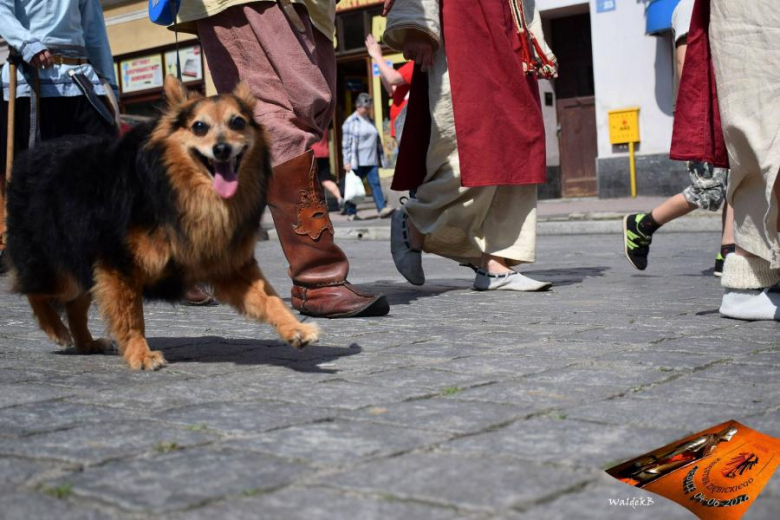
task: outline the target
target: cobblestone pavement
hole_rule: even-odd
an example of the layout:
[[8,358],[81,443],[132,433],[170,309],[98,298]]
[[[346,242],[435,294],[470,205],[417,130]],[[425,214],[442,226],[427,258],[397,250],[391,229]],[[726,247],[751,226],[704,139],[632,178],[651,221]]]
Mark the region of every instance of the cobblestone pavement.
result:
[[[420,289],[410,286],[394,271],[387,242],[344,241],[343,246],[353,261],[352,281],[388,295],[393,306],[390,317],[317,322],[323,329],[321,344],[300,353],[280,343],[268,326],[248,322],[227,308],[177,308],[157,304],[146,306],[147,330],[152,348],[162,350],[171,365],[156,373],[133,372],[115,355],[81,357],[58,351],[34,325],[24,300],[8,293],[4,278],[0,306],[0,519],[162,518],[183,519],[543,519],[693,519],[687,511],[656,496],[652,507],[611,507],[608,500],[650,496],[607,477],[604,468],[726,420],[736,419],[769,435],[780,436],[780,347],[777,324],[728,321],[717,314],[721,290],[710,270],[718,244],[715,234],[658,234],[653,247],[649,270],[639,274],[624,260],[619,236],[540,236],[538,263],[523,270],[556,283],[553,291],[541,294],[471,292],[472,272],[434,256],[423,258],[429,283]],[[265,241],[257,246],[260,263],[281,294],[290,294],[279,244]],[[745,518],[780,519],[780,476],[776,476]]]

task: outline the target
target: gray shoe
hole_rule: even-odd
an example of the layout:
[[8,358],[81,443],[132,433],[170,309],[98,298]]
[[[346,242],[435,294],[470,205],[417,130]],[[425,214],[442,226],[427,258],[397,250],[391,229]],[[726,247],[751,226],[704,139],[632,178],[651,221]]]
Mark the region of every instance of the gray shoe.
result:
[[727,288],[724,294],[719,312],[724,317],[750,321],[759,320],[769,320],[780,321],[780,293],[773,288],[740,290]]
[[411,284],[419,286],[425,284],[425,276],[422,268],[421,259],[421,251],[412,249],[409,242],[409,233],[406,222],[407,215],[402,211],[397,211],[393,213],[391,223],[391,253],[396,267],[399,273]]
[[385,206],[382,210],[378,212],[379,218],[383,219],[389,217],[395,212],[395,208],[394,208],[390,206]]
[[552,283],[534,280],[515,271],[505,274],[490,274],[482,269],[478,269],[474,285],[474,289],[479,291],[496,290],[509,290],[527,292],[538,292],[547,290],[552,287]]

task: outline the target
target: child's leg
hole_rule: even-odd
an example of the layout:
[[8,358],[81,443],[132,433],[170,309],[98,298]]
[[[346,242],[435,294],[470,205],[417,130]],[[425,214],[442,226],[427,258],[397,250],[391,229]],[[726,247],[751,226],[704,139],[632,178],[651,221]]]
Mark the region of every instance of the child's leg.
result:
[[661,226],[673,220],[683,216],[689,213],[699,206],[688,201],[683,192],[671,197],[651,211],[651,214],[656,223]]

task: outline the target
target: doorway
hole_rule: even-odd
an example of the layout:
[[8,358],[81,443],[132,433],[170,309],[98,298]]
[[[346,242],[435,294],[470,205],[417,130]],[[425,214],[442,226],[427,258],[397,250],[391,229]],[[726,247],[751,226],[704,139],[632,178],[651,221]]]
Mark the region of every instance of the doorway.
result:
[[584,13],[550,20],[552,36],[552,47],[559,61],[559,77],[555,80],[556,108],[559,127],[560,166],[561,170],[561,189],[563,197],[582,197],[597,196],[597,183],[596,160],[598,155],[592,46],[591,39],[590,13]]

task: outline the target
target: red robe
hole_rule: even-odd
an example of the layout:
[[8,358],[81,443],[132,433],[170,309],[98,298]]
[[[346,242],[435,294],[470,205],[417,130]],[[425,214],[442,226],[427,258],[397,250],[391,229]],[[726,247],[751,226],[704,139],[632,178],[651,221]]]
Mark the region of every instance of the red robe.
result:
[[[444,42],[447,56],[460,164],[461,183],[464,187],[537,184],[546,182],[546,155],[544,125],[536,77],[524,74],[520,39],[507,1],[491,0],[444,0],[441,12]],[[422,183],[427,172],[426,162],[431,126],[427,76],[416,67],[411,89],[407,113],[392,189],[397,190],[414,189]]]
[[729,168],[729,161],[721,124],[716,84],[709,38],[710,0],[696,0],[687,41],[688,44],[675,113],[673,139],[670,157],[677,160],[705,161],[717,167]]

